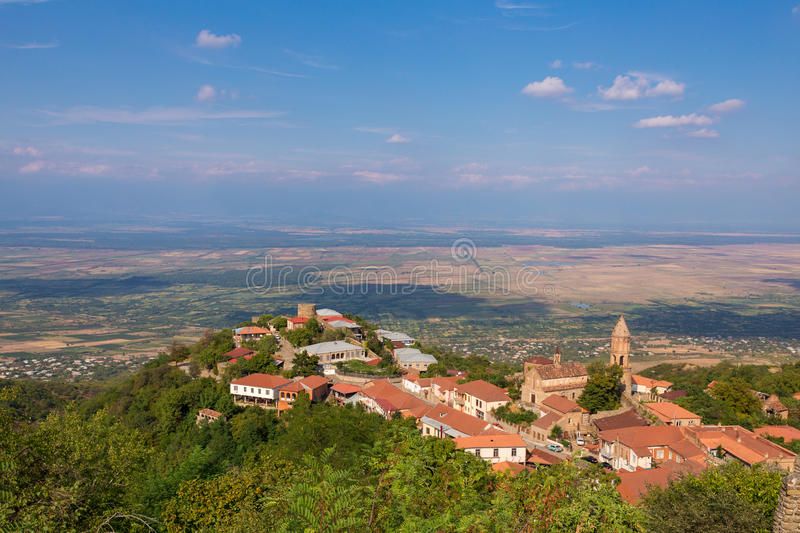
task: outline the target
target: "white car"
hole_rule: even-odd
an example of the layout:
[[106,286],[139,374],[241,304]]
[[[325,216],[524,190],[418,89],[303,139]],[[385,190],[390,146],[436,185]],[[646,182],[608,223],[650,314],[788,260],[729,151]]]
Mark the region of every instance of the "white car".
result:
[[585,440],[582,435],[578,434],[576,438],[576,444],[579,446],[583,446],[586,444]]

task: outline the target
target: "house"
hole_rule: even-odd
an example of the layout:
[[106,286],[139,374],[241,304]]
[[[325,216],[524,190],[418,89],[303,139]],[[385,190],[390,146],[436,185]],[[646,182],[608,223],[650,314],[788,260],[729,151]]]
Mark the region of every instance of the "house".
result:
[[528,469],[525,465],[519,463],[513,462],[503,461],[501,462],[493,463],[491,469],[496,473],[501,473],[513,476],[517,475],[524,471]]
[[311,356],[318,356],[320,365],[331,365],[338,362],[353,360],[366,360],[366,351],[363,347],[344,341],[339,340],[319,343],[296,349],[296,354],[305,351]]
[[547,397],[541,402],[540,407],[547,413],[551,413],[556,415],[560,418],[557,423],[564,431],[571,432],[578,430],[580,427],[583,410],[577,403],[563,396],[553,394]]
[[508,404],[511,400],[506,391],[503,389],[483,380],[478,380],[455,385],[455,399],[454,408],[483,420],[487,418],[487,414],[500,406]]
[[356,385],[339,382],[330,387],[331,398],[338,403],[342,404],[362,391],[361,387]]
[[537,404],[554,393],[575,401],[581,394],[588,380],[588,373],[584,365],[577,363],[562,363],[560,350],[556,350],[552,360],[539,357],[530,358],[524,362],[523,373],[524,379],[521,390],[521,398],[524,403]]
[[794,427],[786,425],[782,425],[780,426],[766,426],[754,429],[754,433],[763,438],[772,437],[770,438],[783,439],[784,443],[788,444],[792,442],[800,440],[800,430]]
[[403,376],[401,384],[404,389],[413,394],[420,396],[426,397],[430,394],[430,389],[433,378],[421,378],[418,372],[410,372]]
[[665,402],[647,403],[643,404],[645,408],[664,424],[675,426],[698,426],[702,423],[700,415],[695,414],[685,409],[678,405],[671,402],[663,401]]
[[378,329],[376,332],[378,339],[382,341],[389,341],[396,347],[410,347],[416,342],[415,339],[404,333],[391,331],[382,329]]
[[601,418],[594,418],[592,421],[598,432],[616,429],[620,429],[630,427],[640,427],[649,425],[648,421],[631,409],[621,413]]
[[394,359],[398,366],[404,369],[413,369],[419,371],[426,371],[430,365],[435,364],[439,361],[432,355],[423,353],[419,350],[414,348],[398,348],[393,351]]
[[243,347],[238,347],[225,353],[222,357],[228,361],[233,360],[240,358],[252,358],[252,356],[256,355],[256,351]]
[[428,410],[430,406],[415,396],[398,388],[387,380],[383,379],[366,383],[358,394],[358,401],[368,412],[375,412],[388,419],[397,414],[406,417],[413,417],[419,419]]
[[487,422],[442,404],[429,408],[420,419],[420,427],[423,436],[429,436],[439,438],[456,438],[480,435],[488,431],[493,431],[493,425]]
[[279,396],[279,390],[284,387],[292,383],[292,381],[283,377],[274,375],[258,373],[254,373],[230,382],[230,392],[233,397],[234,403],[238,405],[254,405],[262,407],[276,407]]
[[321,324],[325,327],[332,329],[346,329],[356,340],[363,340],[363,332],[361,326],[356,322],[342,316],[322,316],[321,319]]
[[703,470],[698,464],[690,462],[679,463],[672,461],[666,461],[657,468],[651,469],[641,469],[633,471],[622,470],[616,473],[620,480],[616,488],[622,498],[627,502],[636,505],[652,486],[666,488],[671,481],[675,480],[688,473],[698,473]]
[[787,471],[792,470],[796,454],[740,426],[709,426],[691,426],[686,428],[687,434],[711,457],[726,460],[737,460],[749,466],[761,463],[774,465]]
[[548,443],[555,427],[560,426],[561,416],[555,413],[547,413],[536,420],[529,426],[528,434],[539,444],[544,445]]
[[632,393],[633,397],[641,401],[658,401],[660,395],[665,393],[672,389],[673,384],[667,381],[654,379],[639,375],[634,374],[631,376],[632,384]]
[[674,401],[680,398],[686,397],[689,393],[685,390],[672,390],[672,389],[660,394],[660,399],[668,401]]
[[448,376],[446,377],[437,377],[431,378],[431,382],[430,393],[433,398],[442,403],[452,406],[455,402],[455,389],[459,381],[463,380],[463,376]]
[[208,408],[204,408],[199,410],[196,418],[196,423],[199,425],[203,423],[211,423],[224,418],[223,414],[215,410]]
[[327,379],[316,375],[312,375],[295,381],[279,390],[279,399],[288,403],[291,403],[295,401],[299,393],[305,393],[312,402],[321,402],[327,397],[330,385]]
[[535,467],[544,466],[551,466],[562,462],[564,460],[553,454],[537,448],[528,449],[528,455],[527,464]]
[[789,410],[780,400],[776,394],[771,394],[762,403],[762,409],[765,415],[779,418],[783,420],[787,420],[789,416]]
[[296,317],[291,317],[287,319],[287,324],[286,329],[290,331],[303,328],[307,324],[310,319],[309,317],[304,317],[298,316]]
[[316,316],[322,319],[327,319],[339,317],[343,317],[342,313],[332,309],[328,308],[323,308],[316,311]]
[[233,340],[236,347],[241,347],[243,343],[254,341],[258,341],[266,335],[271,335],[270,330],[256,326],[247,326],[245,327],[241,327],[234,330]]
[[705,454],[702,448],[684,434],[682,428],[671,426],[647,426],[645,427],[632,427],[600,432],[599,436],[601,444],[600,453],[601,458],[610,463],[615,470],[626,470],[633,471],[640,468],[649,469],[659,464],[669,460],[679,463],[690,461],[703,466]]
[[456,438],[455,441],[456,448],[475,455],[491,463],[508,462],[525,464],[527,457],[526,455],[527,451],[526,445],[522,437],[517,434],[509,434],[500,434],[482,435]]

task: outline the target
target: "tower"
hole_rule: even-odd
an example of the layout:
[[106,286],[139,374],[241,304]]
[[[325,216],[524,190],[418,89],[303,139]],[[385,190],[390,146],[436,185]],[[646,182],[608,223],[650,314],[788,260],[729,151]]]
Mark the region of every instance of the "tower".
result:
[[560,367],[561,363],[561,355],[560,346],[556,346],[556,348],[553,357],[553,365],[557,367]]
[[632,384],[630,357],[631,335],[623,315],[620,316],[611,334],[610,364],[621,366],[623,371],[622,383],[624,387],[624,393],[630,396]]

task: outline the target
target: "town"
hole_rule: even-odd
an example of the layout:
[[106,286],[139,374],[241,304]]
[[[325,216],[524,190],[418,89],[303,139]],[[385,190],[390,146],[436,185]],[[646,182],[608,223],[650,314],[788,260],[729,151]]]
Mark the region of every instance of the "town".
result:
[[[495,471],[516,474],[527,469],[547,467],[575,457],[582,464],[598,464],[620,477],[616,489],[629,504],[638,502],[651,486],[664,487],[685,473],[698,473],[730,461],[750,466],[760,464],[790,472],[794,468],[796,453],[772,441],[778,438],[787,443],[800,440],[800,430],[785,423],[790,412],[776,395],[751,391],[766,416],[779,423],[749,430],[739,425],[702,424],[702,417],[673,402],[687,394],[669,382],[632,373],[632,335],[622,315],[610,331],[610,354],[608,365],[591,366],[564,360],[558,348],[551,354],[532,354],[525,360],[522,372],[505,378],[513,385],[501,387],[461,369],[449,368],[404,332],[389,331],[331,309],[317,309],[314,304],[298,303],[296,317],[254,317],[251,322],[228,331],[234,348],[213,359],[199,375],[220,380],[230,375],[229,392],[235,405],[273,410],[280,416],[300,400],[356,407],[388,419],[399,417],[413,420],[423,437],[454,440],[456,448],[487,461]],[[211,423],[224,417],[222,413],[206,407],[197,412],[197,424]],[[266,349],[270,356],[265,359],[272,372],[248,371]],[[596,400],[604,394],[618,398],[614,409],[606,409]],[[176,362],[187,373],[198,373],[188,361]],[[713,398],[716,383],[711,381],[704,392]]]

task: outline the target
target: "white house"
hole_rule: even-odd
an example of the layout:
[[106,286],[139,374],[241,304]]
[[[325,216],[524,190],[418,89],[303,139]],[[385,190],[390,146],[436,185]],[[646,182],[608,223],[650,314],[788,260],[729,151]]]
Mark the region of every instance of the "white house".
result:
[[423,353],[419,350],[414,348],[398,348],[394,350],[394,359],[398,366],[405,369],[414,369],[420,371],[425,371],[429,366],[438,362],[436,358],[432,355]]
[[520,463],[525,463],[527,450],[525,442],[520,435],[503,433],[498,434],[480,435],[468,437],[454,438],[456,448],[475,455],[491,463],[505,462]]
[[487,418],[487,414],[497,408],[510,402],[510,398],[505,390],[490,383],[483,380],[476,380],[455,386],[455,400],[454,407],[459,410],[483,420]]
[[376,332],[378,339],[382,341],[388,340],[396,346],[401,343],[403,346],[410,347],[415,343],[415,339],[404,333],[391,331],[382,329],[378,329]]
[[419,396],[427,396],[430,390],[432,378],[420,378],[418,373],[408,373],[403,378],[401,384],[404,389]]
[[234,403],[241,405],[255,405],[265,407],[270,407],[275,406],[279,397],[279,390],[293,382],[280,376],[259,373],[255,373],[230,382],[230,393],[233,397]]
[[296,349],[296,354],[305,351],[310,355],[319,357],[319,364],[328,365],[339,362],[357,359],[362,360],[366,360],[366,351],[363,347],[344,341],[332,341],[319,343]]

